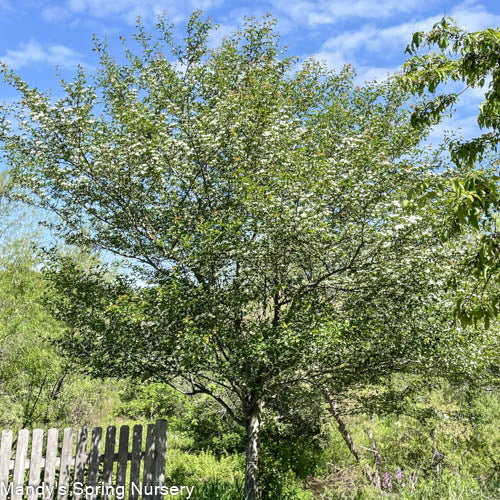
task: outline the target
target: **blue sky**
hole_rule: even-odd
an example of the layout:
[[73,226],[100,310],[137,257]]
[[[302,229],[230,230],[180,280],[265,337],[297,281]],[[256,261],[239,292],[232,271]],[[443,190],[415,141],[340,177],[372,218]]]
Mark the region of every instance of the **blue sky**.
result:
[[[69,73],[78,63],[91,68],[95,62],[91,39],[93,33],[109,39],[111,46],[119,50],[118,36],[128,37],[133,33],[135,21],[139,14],[151,28],[157,14],[166,11],[182,31],[182,26],[193,9],[200,9],[220,26],[217,37],[221,38],[240,26],[244,15],[261,16],[269,12],[278,19],[278,27],[284,43],[288,45],[290,54],[301,56],[316,55],[334,68],[350,62],[358,71],[360,83],[365,79],[382,78],[400,68],[405,59],[404,49],[414,31],[428,29],[444,15],[455,17],[459,24],[471,30],[500,26],[500,0],[433,1],[411,0],[283,0],[261,1],[193,0],[66,0],[62,1],[0,0],[0,58],[21,74],[29,83],[43,89],[54,88],[57,96],[57,86],[53,71],[56,64]],[[464,95],[461,106],[452,121],[441,126],[436,135],[444,128],[461,126],[466,137],[475,132],[475,117],[482,94],[482,90],[472,90]],[[12,90],[1,82],[0,87],[0,100],[16,98]]]

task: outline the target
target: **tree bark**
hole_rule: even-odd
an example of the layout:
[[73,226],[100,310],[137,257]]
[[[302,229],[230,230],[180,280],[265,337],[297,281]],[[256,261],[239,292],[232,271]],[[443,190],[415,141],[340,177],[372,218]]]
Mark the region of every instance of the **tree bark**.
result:
[[248,441],[246,453],[245,482],[245,500],[260,500],[261,497],[258,482],[260,438],[262,411],[262,400],[257,400],[251,409],[247,425]]
[[349,450],[354,457],[356,462],[360,463],[361,459],[355,444],[354,443],[351,435],[347,428],[346,424],[343,418],[337,409],[336,405],[334,401],[326,390],[324,390],[329,406],[330,414],[333,416],[337,423],[339,431],[341,435]]
[[[379,470],[378,467],[373,475],[368,468],[362,463],[361,456],[356,445],[353,440],[352,436],[348,429],[345,421],[338,409],[335,401],[332,397],[327,389],[322,389],[328,403],[330,413],[336,421],[338,426],[339,431],[350,452],[353,456],[358,464],[360,465],[364,475],[373,486],[380,488],[380,477]],[[376,447],[376,443],[371,433],[371,443],[375,446],[375,450],[369,450],[375,453],[375,462],[377,466],[380,465],[380,455]]]

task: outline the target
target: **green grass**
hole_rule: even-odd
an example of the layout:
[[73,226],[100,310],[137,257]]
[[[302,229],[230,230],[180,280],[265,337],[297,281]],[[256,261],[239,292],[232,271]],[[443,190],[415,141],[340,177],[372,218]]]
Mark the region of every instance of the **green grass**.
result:
[[197,500],[243,500],[244,494],[243,481],[237,480],[232,483],[225,482],[225,481],[216,479],[216,480],[207,481],[200,486],[196,488],[190,500],[192,499]]

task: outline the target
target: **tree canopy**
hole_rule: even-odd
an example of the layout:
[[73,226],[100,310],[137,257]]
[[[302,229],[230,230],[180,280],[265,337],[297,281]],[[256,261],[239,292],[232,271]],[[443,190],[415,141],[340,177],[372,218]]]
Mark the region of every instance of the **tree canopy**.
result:
[[[419,182],[431,185],[439,179],[440,156],[418,147],[426,129],[413,129],[405,106],[408,96],[397,80],[357,87],[348,67],[337,74],[311,59],[300,65],[281,50],[272,20],[247,20],[244,29],[223,40],[217,50],[207,47],[212,24],[192,15],[183,45],[176,44],[165,18],[158,20],[158,40],[153,40],[140,24],[136,40],[142,49],[139,55],[126,46],[126,62],[119,63],[100,40],[95,43],[101,66],[93,77],[80,70],[73,81],[62,81],[63,97],[57,100],[31,87],[12,71],[4,68],[5,79],[21,93],[21,102],[3,108],[1,138],[12,181],[24,187],[23,200],[58,215],[49,227],[67,243],[126,260],[113,269],[103,263],[85,267],[66,256],[58,259],[49,274],[58,293],[51,307],[71,328],[64,347],[94,376],[129,376],[167,382],[187,394],[205,393],[216,399],[248,432],[245,496],[251,500],[259,498],[258,473],[259,438],[263,406],[273,403],[280,395],[320,376],[329,388],[337,380],[343,389],[363,378],[373,380],[423,361],[426,353],[438,354],[457,341],[453,327],[427,331],[409,316],[392,330],[384,326],[384,305],[412,304],[419,319],[441,286],[438,270],[452,266],[454,251],[439,242],[440,204],[408,214],[405,205],[408,191]],[[356,319],[355,309],[365,307],[371,312]],[[10,126],[7,119],[13,113],[20,128]]]

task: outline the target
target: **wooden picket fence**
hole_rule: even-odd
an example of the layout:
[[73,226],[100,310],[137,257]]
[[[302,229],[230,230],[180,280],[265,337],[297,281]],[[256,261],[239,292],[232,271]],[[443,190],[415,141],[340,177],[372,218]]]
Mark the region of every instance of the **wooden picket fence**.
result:
[[[61,440],[58,429],[49,429],[45,440],[43,429],[19,430],[15,441],[11,430],[2,431],[0,446],[0,500],[34,500],[39,498],[63,500],[69,498],[76,500],[86,498],[90,500],[118,498],[158,500],[164,498],[160,493],[165,480],[167,425],[166,420],[159,420],[154,424],[149,424],[146,429],[145,447],[143,447],[143,425],[134,425],[131,437],[129,426],[125,425],[120,427],[117,452],[116,447],[116,426],[107,427],[102,450],[103,431],[101,427],[93,428],[90,434],[88,428],[81,428],[75,433],[73,428],[64,428]],[[123,496],[117,493],[125,492]]]

